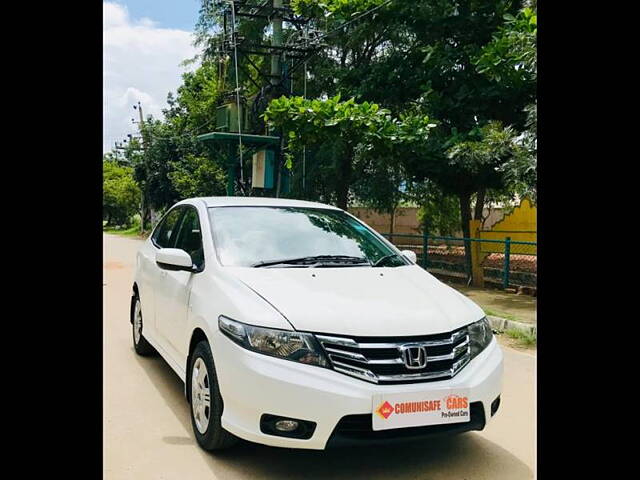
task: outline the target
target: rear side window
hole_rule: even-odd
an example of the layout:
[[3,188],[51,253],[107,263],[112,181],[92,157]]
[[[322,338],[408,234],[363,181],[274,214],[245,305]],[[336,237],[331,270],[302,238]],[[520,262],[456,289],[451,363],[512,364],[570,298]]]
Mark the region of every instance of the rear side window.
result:
[[183,208],[175,208],[166,215],[158,226],[152,238],[153,243],[160,248],[171,248],[175,239],[176,233],[175,231],[180,217],[183,212]]

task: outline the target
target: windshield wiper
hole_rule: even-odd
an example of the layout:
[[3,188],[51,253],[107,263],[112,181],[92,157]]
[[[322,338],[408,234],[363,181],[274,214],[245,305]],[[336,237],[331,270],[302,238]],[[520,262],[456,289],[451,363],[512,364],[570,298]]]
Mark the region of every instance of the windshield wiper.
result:
[[376,267],[380,265],[381,263],[390,258],[396,257],[400,256],[394,253],[392,254],[386,255],[377,260],[376,262],[371,265],[374,267]]
[[263,261],[258,262],[250,266],[257,268],[283,264],[300,265],[315,266],[319,264],[324,265],[340,264],[347,265],[351,265],[370,264],[369,260],[363,257],[358,257],[342,255],[318,255],[316,256],[310,256],[286,259]]

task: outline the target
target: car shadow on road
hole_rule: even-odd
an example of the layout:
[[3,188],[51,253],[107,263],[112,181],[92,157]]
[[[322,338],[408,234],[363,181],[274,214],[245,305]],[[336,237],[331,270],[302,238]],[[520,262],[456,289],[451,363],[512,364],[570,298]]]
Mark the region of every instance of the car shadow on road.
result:
[[166,436],[161,441],[184,448],[198,449],[215,478],[254,479],[280,479],[285,478],[326,479],[412,479],[427,478],[431,480],[446,479],[467,479],[516,480],[533,478],[533,472],[525,463],[504,448],[474,432],[453,436],[434,437],[420,442],[384,446],[344,448],[321,451],[269,447],[244,441],[232,449],[211,454],[200,449],[193,438],[188,404],[184,395],[184,384],[160,356],[142,358],[134,355],[155,387],[190,436]]

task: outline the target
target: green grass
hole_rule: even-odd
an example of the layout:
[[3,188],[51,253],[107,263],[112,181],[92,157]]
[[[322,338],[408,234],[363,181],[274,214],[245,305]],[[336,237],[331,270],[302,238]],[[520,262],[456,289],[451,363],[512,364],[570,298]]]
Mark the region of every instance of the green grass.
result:
[[529,347],[533,347],[537,345],[537,338],[536,334],[530,333],[516,329],[507,329],[504,333],[511,338],[516,340],[523,346]]
[[518,321],[518,319],[513,315],[488,309],[484,309],[486,315],[504,318],[508,320],[514,321]]
[[106,233],[116,234],[129,237],[140,238],[146,238],[150,232],[146,231],[142,235],[140,232],[140,223],[139,218],[135,217],[133,223],[130,227],[114,226],[116,227],[106,227],[104,220],[103,223],[103,231]]

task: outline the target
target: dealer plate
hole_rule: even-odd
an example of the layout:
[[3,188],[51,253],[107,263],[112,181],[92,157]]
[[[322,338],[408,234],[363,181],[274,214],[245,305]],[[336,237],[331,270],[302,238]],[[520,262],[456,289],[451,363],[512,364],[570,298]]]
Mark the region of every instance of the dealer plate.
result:
[[373,430],[380,430],[418,426],[469,422],[470,418],[468,391],[464,389],[444,389],[428,392],[414,392],[373,395]]

